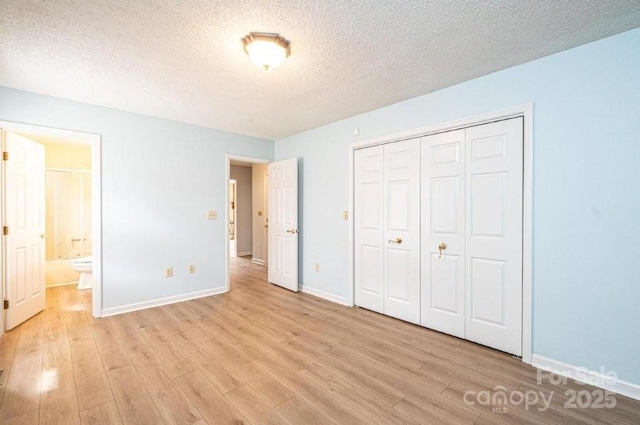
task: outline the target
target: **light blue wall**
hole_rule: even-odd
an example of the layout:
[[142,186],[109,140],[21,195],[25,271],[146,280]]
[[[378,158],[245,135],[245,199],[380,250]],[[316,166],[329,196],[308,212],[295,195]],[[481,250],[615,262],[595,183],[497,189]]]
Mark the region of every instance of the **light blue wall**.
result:
[[[103,308],[109,308],[225,286],[225,260],[226,226],[224,221],[226,180],[225,171],[225,153],[266,158],[273,157],[273,142],[236,134],[123,112],[0,87],[0,120],[54,127],[102,134],[103,276]],[[207,210],[218,210],[218,221],[207,221]],[[174,278],[163,278],[166,266],[174,266]],[[188,264],[197,264],[197,273],[190,275],[186,272]]]
[[[348,143],[504,109],[530,102],[534,102],[534,259],[534,353],[571,364],[597,370],[603,366],[618,373],[620,379],[640,383],[640,28],[616,36],[496,73],[427,95],[396,104],[277,141],[275,145],[276,158],[301,157],[302,252],[300,270],[304,286],[347,297],[347,223],[341,220],[341,212],[348,208]],[[353,137],[354,128],[360,128],[360,138]],[[320,263],[320,272],[314,272],[313,263]]]

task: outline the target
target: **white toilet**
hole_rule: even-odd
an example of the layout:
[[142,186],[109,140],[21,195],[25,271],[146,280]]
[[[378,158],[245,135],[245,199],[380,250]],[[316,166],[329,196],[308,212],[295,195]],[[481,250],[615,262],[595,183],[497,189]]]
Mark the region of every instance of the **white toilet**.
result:
[[92,270],[92,257],[84,257],[72,260],[72,266],[74,270],[80,273],[80,274],[77,290],[90,289],[93,287]]

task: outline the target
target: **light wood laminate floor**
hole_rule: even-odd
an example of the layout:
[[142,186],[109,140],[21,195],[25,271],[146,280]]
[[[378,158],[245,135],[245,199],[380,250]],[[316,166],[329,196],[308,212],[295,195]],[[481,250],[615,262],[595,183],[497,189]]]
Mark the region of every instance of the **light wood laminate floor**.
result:
[[[48,289],[46,310],[0,339],[0,369],[6,370],[0,385],[0,425],[67,424],[302,424],[636,424],[640,423],[640,402],[616,395],[614,408],[565,408],[572,391],[600,391],[571,382],[561,385],[537,384],[536,370],[505,354],[361,309],[343,307],[308,295],[292,293],[266,283],[265,269],[240,258],[232,262],[232,290],[226,294],[95,320],[90,315],[90,291],[77,291],[73,285]],[[502,391],[511,396],[515,403],[491,406],[481,404],[484,395]],[[542,399],[527,408],[519,395],[527,396],[532,404],[540,395],[552,401],[547,409]]]

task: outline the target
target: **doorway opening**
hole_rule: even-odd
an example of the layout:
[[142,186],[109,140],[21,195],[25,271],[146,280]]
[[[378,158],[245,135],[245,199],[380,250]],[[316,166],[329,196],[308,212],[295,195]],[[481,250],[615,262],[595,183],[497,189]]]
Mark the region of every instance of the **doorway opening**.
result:
[[[298,227],[298,158],[292,158],[275,162],[265,159],[228,155],[226,163],[226,178],[225,183],[226,199],[225,214],[226,226],[230,224],[231,198],[229,189],[230,185],[232,165],[251,166],[252,186],[251,210],[254,215],[250,221],[252,230],[251,260],[247,260],[248,264],[266,266],[266,280],[270,283],[295,292],[299,292],[298,244],[300,231]],[[233,223],[234,236],[240,245],[241,230],[243,226],[239,223],[241,215],[240,201],[243,197],[240,183],[237,178],[237,203],[234,214],[238,221]],[[226,292],[231,289],[231,271],[229,234],[227,230],[225,237],[227,267],[226,272]]]
[[264,271],[265,277],[268,265],[268,180],[268,165],[270,161],[265,159],[227,155],[227,198],[226,219],[228,229],[227,234],[227,290],[229,290],[237,273],[249,267],[256,272],[260,273]]
[[0,334],[19,325],[44,309],[48,291],[53,298],[65,294],[74,310],[82,309],[94,317],[101,317],[101,198],[100,135],[8,122],[0,122],[3,156],[0,189],[2,204],[3,237],[1,253],[3,298],[9,304],[0,321]]

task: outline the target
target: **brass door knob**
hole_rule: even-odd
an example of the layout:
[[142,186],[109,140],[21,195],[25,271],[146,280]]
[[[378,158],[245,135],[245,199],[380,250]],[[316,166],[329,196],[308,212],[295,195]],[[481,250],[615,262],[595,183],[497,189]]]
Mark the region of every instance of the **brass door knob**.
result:
[[391,244],[400,244],[402,243],[402,239],[399,237],[394,240],[389,240],[388,243]]
[[297,229],[290,229],[286,231],[288,233],[295,234],[299,232]]

